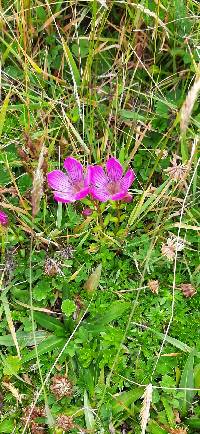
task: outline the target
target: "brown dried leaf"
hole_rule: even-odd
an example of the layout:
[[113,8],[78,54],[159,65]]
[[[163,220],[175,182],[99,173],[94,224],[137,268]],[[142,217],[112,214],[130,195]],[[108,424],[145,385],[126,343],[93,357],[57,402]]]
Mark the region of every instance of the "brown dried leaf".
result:
[[84,289],[89,292],[94,292],[97,288],[99,284],[100,278],[101,276],[102,266],[103,265],[99,264],[94,271],[90,276],[87,281],[86,281],[84,285]]

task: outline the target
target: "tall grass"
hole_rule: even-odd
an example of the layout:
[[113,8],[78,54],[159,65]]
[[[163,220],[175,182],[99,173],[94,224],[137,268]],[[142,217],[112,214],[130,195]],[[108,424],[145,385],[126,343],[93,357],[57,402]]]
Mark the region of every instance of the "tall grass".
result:
[[[31,234],[30,249],[30,277],[32,265],[31,257],[39,242],[59,244],[60,228],[45,225],[48,204],[46,193],[37,200],[37,212],[42,210],[43,220],[32,219],[30,198],[23,197],[18,187],[19,178],[28,170],[33,174],[39,173],[41,166],[38,152],[33,152],[34,147],[40,151],[45,146],[48,151],[48,170],[59,167],[65,156],[71,154],[86,164],[102,162],[111,154],[119,158],[124,167],[136,165],[137,185],[133,190],[134,198],[127,224],[127,233],[146,233],[150,239],[150,247],[145,259],[138,265],[133,256],[140,278],[137,288],[143,288],[150,273],[153,250],[171,229],[176,231],[177,243],[180,236],[184,238],[192,226],[197,226],[194,210],[198,201],[197,172],[199,162],[197,154],[199,118],[195,111],[195,104],[199,90],[198,62],[199,4],[194,1],[127,1],[55,1],[22,0],[11,2],[4,0],[0,6],[1,46],[1,95],[3,103],[0,114],[1,158],[2,165],[7,164],[11,179],[5,187],[15,186],[18,202],[10,205],[7,198],[0,204],[13,211],[23,232]],[[164,165],[161,152],[167,150],[170,156],[175,153],[182,157],[182,162],[186,164],[190,161],[187,188],[183,196],[182,182],[174,183],[170,178],[162,182],[162,175],[170,160]],[[129,334],[135,312],[142,301],[142,289],[138,289],[125,329],[121,345],[110,370],[96,412],[96,427],[100,424],[102,406],[107,391],[116,373],[119,356]],[[47,407],[46,385],[67,346],[74,336],[93,301],[92,297],[82,316],[47,373],[43,373],[40,364],[40,356],[37,352],[37,368],[40,374],[40,383],[32,400],[32,411],[43,393]],[[156,369],[173,322],[176,305],[175,289],[177,285],[176,275],[178,256],[176,251],[173,272],[171,308],[163,339],[158,349],[151,380],[152,384],[156,381]],[[15,159],[7,159],[7,149],[14,138],[17,148],[31,156],[22,175],[16,175]],[[30,278],[30,306],[32,321],[32,331],[37,349],[37,341],[35,333],[31,277]],[[151,213],[156,213],[155,221],[147,226]],[[16,337],[9,312],[8,328],[12,326],[12,334]],[[62,209],[58,207],[58,221],[61,217]],[[15,126],[9,131],[8,120]],[[51,425],[53,421],[49,410],[48,417]],[[17,351],[20,356],[20,345],[16,342]],[[28,419],[22,432],[27,431]],[[142,433],[147,428],[145,420]],[[187,217],[183,226],[183,216]],[[108,239],[112,246],[112,236]],[[118,242],[117,236],[113,243]]]

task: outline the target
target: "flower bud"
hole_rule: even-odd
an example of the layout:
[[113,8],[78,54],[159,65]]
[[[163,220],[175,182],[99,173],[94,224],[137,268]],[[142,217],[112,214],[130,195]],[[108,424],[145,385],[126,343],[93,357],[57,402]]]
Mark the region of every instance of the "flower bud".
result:
[[87,207],[83,209],[82,214],[82,215],[86,217],[90,216],[93,212],[93,210],[91,208]]
[[0,211],[0,225],[5,226],[9,225],[8,224],[8,220],[9,222],[8,218],[7,214],[6,214],[2,211]]
[[133,196],[131,194],[127,193],[126,195],[122,200],[123,203],[128,203],[132,202],[133,198]]

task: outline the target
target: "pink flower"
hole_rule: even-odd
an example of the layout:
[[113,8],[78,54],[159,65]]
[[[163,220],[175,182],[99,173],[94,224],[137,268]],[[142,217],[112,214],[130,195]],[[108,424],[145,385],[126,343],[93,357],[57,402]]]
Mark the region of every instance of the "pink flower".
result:
[[106,174],[101,166],[89,166],[89,173],[90,183],[91,187],[90,192],[93,198],[103,202],[110,200],[120,200],[124,198],[128,194],[128,190],[135,178],[135,175],[132,169],[129,169],[123,177],[123,168],[119,161],[112,156],[106,163]]
[[66,174],[60,170],[55,170],[47,174],[48,185],[54,190],[54,199],[59,202],[67,203],[70,202],[74,202],[83,198],[88,195],[90,191],[89,184],[88,174],[84,176],[82,164],[74,158],[69,157],[64,160],[64,167],[68,173]]
[[2,211],[0,211],[0,223],[2,226],[6,226],[8,223],[8,218],[7,214],[6,214]]

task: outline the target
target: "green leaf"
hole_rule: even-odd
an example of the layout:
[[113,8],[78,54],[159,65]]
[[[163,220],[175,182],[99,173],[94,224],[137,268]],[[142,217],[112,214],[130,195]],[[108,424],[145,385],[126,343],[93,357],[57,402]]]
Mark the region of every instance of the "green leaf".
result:
[[89,41],[86,39],[80,39],[78,44],[76,43],[72,44],[72,48],[71,48],[74,55],[75,55],[78,59],[80,55],[81,58],[87,57],[89,50]]
[[[143,326],[144,328],[144,329],[148,330],[154,334],[160,339],[163,340],[165,337],[166,342],[170,343],[170,344],[179,349],[185,352],[191,353],[193,350],[195,356],[200,357],[200,352],[198,352],[194,349],[190,347],[186,344],[177,339],[173,338],[169,336],[164,336],[166,335],[153,329],[147,326]],[[141,324],[138,324],[133,322],[133,324],[137,325],[141,327]]]
[[81,79],[80,74],[75,61],[69,48],[66,42],[62,38],[62,42],[65,55],[66,59],[70,69],[73,80],[76,84],[78,86],[80,85],[81,81]]
[[148,424],[149,432],[149,433],[154,434],[168,434],[168,431],[167,431],[159,426],[157,422],[153,420],[149,420]]
[[44,300],[46,299],[48,295],[51,290],[51,288],[49,282],[45,280],[42,280],[37,283],[37,284],[33,289],[33,296],[35,300],[40,301]]
[[[181,388],[186,388],[193,389],[194,387],[194,369],[193,371],[194,363],[194,349],[189,355],[186,362],[181,378],[179,386]],[[196,392],[192,390],[184,390],[183,392],[184,396],[180,403],[180,407],[181,413],[185,416],[192,403],[194,396]]]
[[86,325],[88,329],[89,327],[89,331],[94,332],[98,332],[102,330],[104,330],[105,325],[106,325],[115,320],[119,318],[124,314],[126,310],[130,308],[130,307],[129,303],[118,301],[114,301],[107,310],[105,314],[101,316],[98,317]]
[[52,316],[49,315],[41,312],[34,312],[34,318],[37,323],[38,324],[48,330],[54,332],[56,336],[64,336],[65,334],[65,329],[63,324],[57,319]]
[[14,356],[10,355],[3,359],[4,368],[3,366],[3,371],[4,375],[8,375],[10,376],[14,375],[18,373],[20,369],[22,364],[21,361],[18,356]]
[[0,433],[12,433],[14,429],[14,421],[12,419],[8,418],[9,419],[4,419],[0,424]]
[[[38,355],[41,355],[52,351],[56,349],[59,349],[63,347],[65,343],[65,339],[61,337],[52,336],[48,336],[45,340],[44,342],[40,343],[37,347],[37,351]],[[23,357],[22,362],[24,363],[33,359],[36,357],[36,351],[35,349],[33,350]]]
[[125,410],[133,403],[139,399],[143,395],[144,391],[142,388],[137,388],[127,392],[123,392],[116,395],[113,398],[112,408],[113,414],[116,414]]
[[65,313],[65,315],[69,317],[70,316],[76,311],[76,306],[75,304],[72,300],[68,299],[67,299],[62,302],[61,310],[62,308],[63,313]]
[[[194,417],[191,418],[186,420],[187,424],[187,426],[188,424],[190,428],[193,429],[200,431],[200,418]],[[196,434],[196,432],[193,433]]]
[[[195,366],[194,373],[194,382],[195,388],[199,388],[200,390],[200,362],[199,364]],[[199,394],[200,396],[200,391],[198,392]]]
[[87,391],[85,389],[84,394],[84,410],[86,426],[88,430],[94,430],[95,425],[95,421],[93,413],[91,409],[90,403],[88,397]]
[[169,186],[169,180],[167,180],[162,184],[161,184],[149,198],[145,201],[145,200],[149,193],[148,189],[143,193],[140,199],[140,200],[131,213],[128,223],[131,227],[135,221],[138,225],[138,221],[142,220],[138,218],[140,217],[140,216],[143,212],[142,218],[158,203],[163,194],[167,194],[167,193]]
[[[16,333],[16,334],[18,342],[20,346],[20,347],[33,346],[34,344],[34,340],[33,333],[19,332]],[[0,347],[1,345],[3,346],[10,347],[15,346],[15,344],[11,334],[3,336],[0,337]],[[35,338],[37,343],[39,343],[44,340],[48,336],[46,332],[42,331],[36,331],[35,334]]]
[[6,292],[4,291],[1,296],[2,303],[5,313],[6,318],[13,340],[14,341],[18,357],[20,358],[20,351],[19,344],[17,338],[11,312],[10,310],[9,303],[7,297]]
[[172,408],[169,403],[168,398],[163,397],[162,400],[165,410],[166,415],[170,426],[173,426],[174,422],[174,413]]
[[6,97],[0,110],[0,139],[2,134],[2,133],[5,120],[6,116],[6,114],[9,102],[10,96],[10,90]]
[[146,116],[144,116],[134,111],[132,111],[123,109],[119,111],[120,116],[124,119],[128,119],[132,120],[137,121],[139,120],[144,121],[146,120]]

